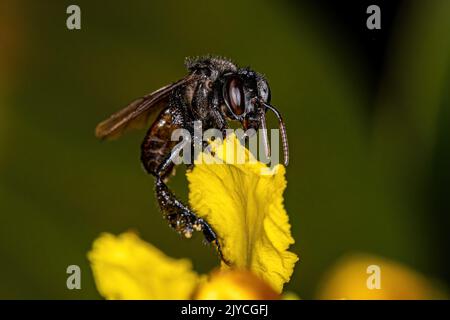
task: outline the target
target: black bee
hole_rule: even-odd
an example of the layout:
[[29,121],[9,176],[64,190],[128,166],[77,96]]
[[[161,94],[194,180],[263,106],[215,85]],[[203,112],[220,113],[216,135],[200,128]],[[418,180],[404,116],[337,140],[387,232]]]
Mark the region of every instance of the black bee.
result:
[[[101,139],[118,137],[131,127],[141,127],[147,125],[151,114],[160,112],[148,130],[141,147],[141,160],[145,170],[156,178],[156,197],[164,216],[175,230],[189,238],[193,231],[202,231],[207,241],[215,243],[221,256],[220,244],[216,234],[206,221],[200,218],[186,205],[179,201],[164,182],[175,167],[171,157],[173,149],[179,141],[172,141],[171,134],[176,129],[186,129],[193,134],[193,121],[201,121],[203,130],[213,128],[224,131],[228,128],[228,121],[239,121],[244,129],[266,129],[266,121],[265,114],[267,110],[273,111],[279,121],[285,166],[288,162],[288,146],[285,126],[279,111],[270,104],[271,95],[269,85],[263,76],[248,68],[239,68],[229,60],[215,57],[186,58],[185,65],[189,72],[187,76],[180,80],[157,90],[132,102],[126,107],[111,116],[96,127],[96,136]],[[267,130],[262,130],[266,155],[270,154],[267,137]]]

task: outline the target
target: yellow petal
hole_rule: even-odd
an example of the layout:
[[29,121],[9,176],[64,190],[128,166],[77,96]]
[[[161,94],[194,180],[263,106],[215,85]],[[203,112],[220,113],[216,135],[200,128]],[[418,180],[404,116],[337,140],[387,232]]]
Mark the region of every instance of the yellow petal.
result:
[[[231,135],[223,144],[214,145],[215,159],[211,154],[203,153],[196,161],[196,165],[192,171],[187,173],[189,184],[189,201],[195,212],[209,223],[217,233],[225,259],[239,269],[245,269],[249,270],[270,284],[279,294],[282,290],[283,284],[289,281],[295,264],[298,259],[297,255],[288,251],[288,247],[295,242],[290,233],[288,217],[283,205],[283,192],[286,186],[285,169],[282,165],[278,165],[268,174],[268,169],[266,165],[255,160],[248,150],[241,146],[235,136]],[[236,163],[242,153],[247,161],[241,165]],[[221,160],[225,163],[213,163],[217,159]]]
[[[399,263],[375,256],[359,254],[355,254],[343,258],[332,268],[326,276],[321,286],[319,298],[324,299],[350,299],[367,300],[372,299],[391,300],[426,299],[447,298],[429,279],[408,267]],[[379,276],[379,278],[373,278]]]
[[200,300],[275,300],[281,297],[274,291],[272,287],[250,272],[242,270],[230,270],[212,272],[209,280],[204,282],[199,288],[194,298]]
[[186,299],[190,298],[199,282],[199,277],[192,269],[191,261],[184,259],[175,259],[168,257],[158,249],[142,240],[135,233],[128,232],[117,236],[109,234],[103,234],[94,242],[92,250],[88,254],[97,287],[101,295],[107,299]]

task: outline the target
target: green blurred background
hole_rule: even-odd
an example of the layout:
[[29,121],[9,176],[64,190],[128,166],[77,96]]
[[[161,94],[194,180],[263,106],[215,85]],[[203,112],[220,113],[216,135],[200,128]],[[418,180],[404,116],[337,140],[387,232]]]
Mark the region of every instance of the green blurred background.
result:
[[[0,298],[81,299],[99,298],[86,257],[93,240],[103,231],[118,233],[130,229],[138,230],[142,237],[173,257],[190,257],[197,271],[206,272],[217,265],[217,257],[198,235],[190,241],[183,240],[169,228],[158,211],[153,192],[153,179],[144,173],[139,163],[140,145],[144,132],[133,132],[117,141],[102,143],[94,138],[94,128],[98,122],[130,101],[184,75],[183,57],[210,53],[225,56],[265,74],[270,81],[273,100],[286,119],[291,149],[291,160],[287,174],[288,184],[285,201],[296,243],[292,249],[301,256],[293,277],[287,288],[305,298],[314,298],[321,276],[341,254],[355,251],[371,253],[402,262],[446,285],[450,278],[449,250],[450,110],[450,1],[408,1],[382,6],[382,31],[367,31],[365,25],[367,3],[343,1],[337,6],[324,1],[135,1],[116,3],[106,1],[0,1],[0,8]],[[81,6],[82,30],[72,32],[66,28],[66,8],[70,3]],[[66,267],[77,263],[82,269],[82,291],[66,289]],[[187,185],[182,170],[170,184],[182,198],[187,199]]]

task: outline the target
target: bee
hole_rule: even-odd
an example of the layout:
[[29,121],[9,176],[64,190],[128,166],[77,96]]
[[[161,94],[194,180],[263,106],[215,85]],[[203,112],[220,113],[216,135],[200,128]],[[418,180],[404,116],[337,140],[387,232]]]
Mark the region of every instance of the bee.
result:
[[156,119],[150,126],[141,145],[141,161],[145,171],[155,177],[156,198],[163,215],[168,221],[170,226],[189,239],[194,231],[201,231],[208,242],[216,245],[219,254],[223,261],[221,248],[216,232],[204,219],[200,218],[185,204],[181,202],[167,186],[166,181],[174,169],[172,154],[179,141],[171,141],[172,132],[177,129],[186,129],[193,135],[195,121],[200,121],[204,129],[217,129],[225,132],[231,121],[239,121],[244,130],[252,129],[256,130],[261,129],[264,148],[266,155],[270,155],[266,123],[266,113],[269,109],[278,118],[284,158],[284,165],[288,165],[288,144],[285,125],[280,112],[270,104],[271,94],[267,80],[260,74],[248,68],[240,68],[226,58],[206,56],[208,57],[186,58],[185,65],[189,73],[180,80],[165,86],[132,102],[96,126],[96,136],[101,139],[106,139],[119,137],[130,128],[141,128],[148,125],[151,114],[157,114]]

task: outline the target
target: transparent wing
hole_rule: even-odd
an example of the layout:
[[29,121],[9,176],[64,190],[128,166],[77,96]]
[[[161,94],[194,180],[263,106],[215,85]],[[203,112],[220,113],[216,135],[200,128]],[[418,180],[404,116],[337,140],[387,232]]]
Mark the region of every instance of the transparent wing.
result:
[[150,115],[163,109],[168,105],[170,93],[176,88],[192,80],[193,76],[187,76],[187,77],[169,85],[163,87],[151,93],[132,102],[124,108],[112,115],[107,119],[98,124],[95,131],[97,137],[101,139],[110,139],[117,138],[130,129],[140,129],[147,125]]

